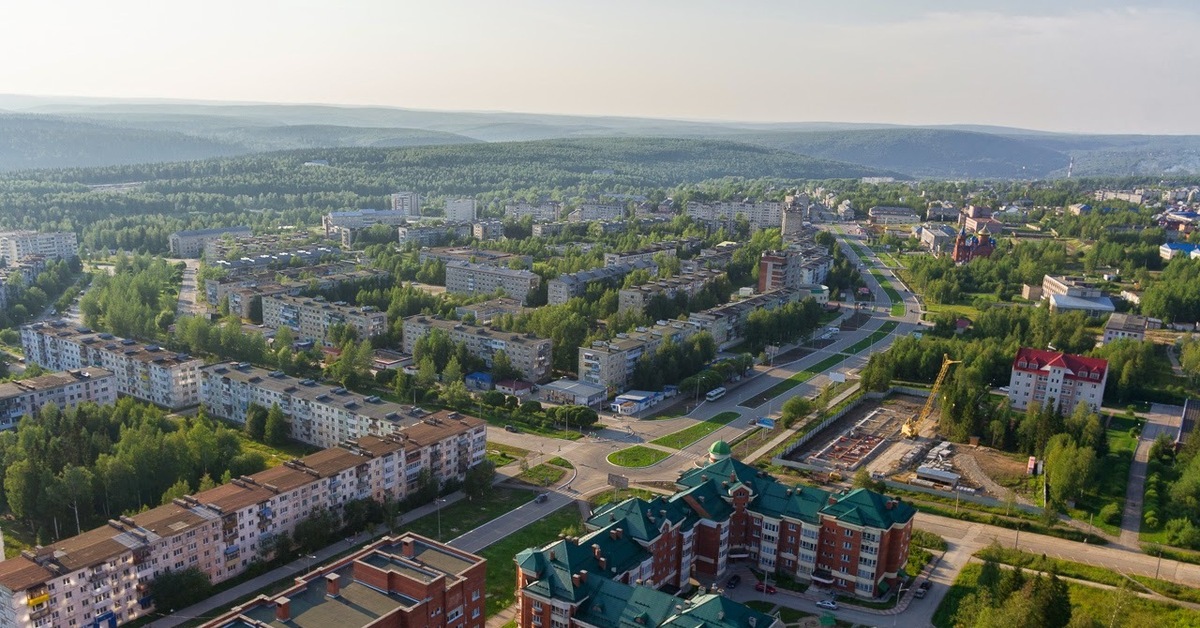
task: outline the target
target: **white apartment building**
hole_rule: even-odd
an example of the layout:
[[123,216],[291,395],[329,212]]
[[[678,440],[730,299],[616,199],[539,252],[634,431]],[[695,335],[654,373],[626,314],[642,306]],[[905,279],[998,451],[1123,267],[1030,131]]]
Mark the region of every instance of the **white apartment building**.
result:
[[812,290],[823,291],[825,300],[828,298],[828,289],[821,286],[810,286],[809,289],[777,289],[742,300],[729,303],[689,315],[688,322],[699,329],[710,332],[720,350],[724,350],[742,342],[746,322],[751,312],[761,309],[772,310],[785,304],[795,302],[808,297],[818,297]]
[[548,282],[548,304],[553,305],[565,304],[569,299],[584,295],[589,285],[597,283],[602,283],[619,287],[625,276],[637,269],[644,269],[653,274],[657,274],[658,268],[654,261],[642,261],[608,266],[562,275]]
[[327,346],[333,346],[328,337],[331,327],[338,324],[353,327],[360,341],[386,333],[388,329],[387,314],[372,306],[353,306],[341,301],[329,302],[320,297],[311,298],[281,294],[262,297],[263,325],[274,330],[285,326],[291,328],[299,339],[323,343]]
[[379,224],[394,226],[405,224],[409,214],[404,211],[395,209],[389,210],[362,209],[358,210],[338,211],[331,212],[323,216],[323,225],[327,237],[331,237],[342,230],[364,229]]
[[107,333],[98,333],[84,327],[73,327],[64,322],[46,323],[39,322],[21,327],[21,338],[27,362],[54,371],[78,370],[90,367],[100,367],[114,373],[117,394],[129,396],[174,410],[192,406],[199,402],[199,370],[203,363],[201,359],[167,350],[155,345],[119,338]]
[[641,355],[655,352],[664,341],[681,342],[699,331],[694,325],[682,320],[673,320],[649,327],[638,327],[634,332],[618,334],[612,341],[595,341],[590,347],[579,347],[579,381],[604,387],[612,394],[624,391],[628,387],[630,378]]
[[446,264],[446,290],[453,294],[490,294],[501,291],[510,296],[524,301],[530,292],[540,286],[540,277],[529,270],[518,270],[474,263],[457,261]]
[[392,211],[401,213],[406,216],[411,216],[415,217],[421,215],[420,206],[420,197],[417,193],[409,191],[400,191],[390,195]]
[[535,335],[499,331],[479,325],[471,325],[460,322],[421,315],[405,318],[403,329],[403,351],[412,355],[418,340],[435,328],[446,330],[452,342],[464,344],[471,354],[481,359],[491,368],[494,354],[502,350],[506,353],[514,367],[522,373],[522,379],[536,383],[547,381],[550,376],[552,357],[552,341]]
[[465,198],[460,199],[450,199],[446,200],[445,216],[448,221],[455,222],[474,222],[477,218],[477,203],[475,199]]
[[234,237],[251,236],[252,232],[249,226],[235,226],[173,232],[169,237],[170,256],[180,258],[199,258],[205,249],[206,245],[210,242],[219,240],[228,235]]
[[1131,339],[1139,342],[1145,340],[1145,332],[1148,326],[1148,321],[1146,317],[1122,313],[1113,313],[1105,323],[1102,345],[1121,339]]
[[535,222],[539,221],[552,222],[559,220],[561,212],[561,205],[556,202],[546,202],[535,204],[524,202],[505,205],[505,216],[510,219],[519,220],[527,216],[532,217]]
[[337,512],[351,499],[401,499],[416,487],[422,470],[429,469],[439,481],[464,478],[466,469],[484,459],[487,426],[477,418],[442,411],[424,416],[389,436],[360,438],[173,502],[132,516],[122,516],[101,527],[44,547],[23,551],[21,556],[0,562],[0,625],[21,628],[75,628],[120,625],[153,613],[153,600],[148,597],[148,583],[162,573],[196,566],[216,584],[240,575],[254,561],[264,543],[279,534],[290,534],[297,524],[319,509]]
[[478,240],[499,240],[504,238],[504,225],[502,221],[496,220],[488,220],[473,223],[472,228],[472,236]]
[[38,412],[44,405],[51,403],[63,409],[72,408],[81,403],[94,403],[98,405],[110,405],[116,401],[115,377],[112,372],[102,368],[90,367],[82,369],[51,373],[28,379],[0,383],[0,430],[15,428],[22,417]]
[[0,232],[0,256],[10,264],[29,256],[40,256],[50,259],[68,259],[78,256],[78,248],[77,237],[74,232],[47,232],[25,231],[12,231],[8,232]]
[[1085,404],[1093,411],[1099,411],[1106,382],[1108,364],[1106,360],[1030,348],[1020,348],[1014,360],[1010,380],[1008,396],[1015,410],[1025,410],[1031,402],[1036,402],[1043,405],[1051,401],[1061,408],[1065,415],[1070,415],[1079,404]]
[[[605,267],[638,262],[653,262],[655,257],[661,254],[672,258],[677,256],[676,241],[658,243],[635,251],[621,252],[610,252],[604,254],[604,263]],[[696,242],[686,242],[685,245],[692,245]]]
[[724,271],[701,269],[694,272],[686,272],[666,278],[654,280],[646,284],[619,290],[619,312],[632,311],[642,313],[653,298],[659,296],[673,300],[679,293],[692,297],[725,275]]
[[689,202],[687,206],[687,215],[696,219],[718,225],[729,225],[733,223],[738,215],[744,216],[750,224],[753,229],[780,228],[782,224],[783,203],[774,201],[763,202],[729,202],[705,203]]
[[586,203],[581,205],[576,209],[569,213],[567,218],[569,222],[583,222],[620,220],[626,217],[626,209],[624,205],[610,204]]

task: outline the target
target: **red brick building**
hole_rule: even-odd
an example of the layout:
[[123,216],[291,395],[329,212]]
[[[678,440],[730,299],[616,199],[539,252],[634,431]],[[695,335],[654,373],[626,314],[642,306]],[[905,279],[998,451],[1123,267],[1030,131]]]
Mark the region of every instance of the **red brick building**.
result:
[[984,226],[975,235],[968,235],[965,229],[961,230],[955,241],[952,253],[952,257],[956,264],[964,264],[976,258],[987,258],[994,252],[996,245],[995,239],[991,237],[988,227]]
[[280,625],[391,628],[477,628],[485,625],[485,559],[411,533],[398,537],[386,537],[347,557],[321,567],[297,579],[292,587],[275,596],[262,595],[204,624],[203,628],[234,628]]

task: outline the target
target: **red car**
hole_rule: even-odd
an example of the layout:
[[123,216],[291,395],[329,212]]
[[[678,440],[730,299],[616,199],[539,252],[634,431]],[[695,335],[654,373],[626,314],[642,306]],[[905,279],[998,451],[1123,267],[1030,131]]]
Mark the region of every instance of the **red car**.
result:
[[756,591],[764,592],[768,594],[774,594],[778,591],[774,586],[768,585],[762,582],[758,582],[755,586]]

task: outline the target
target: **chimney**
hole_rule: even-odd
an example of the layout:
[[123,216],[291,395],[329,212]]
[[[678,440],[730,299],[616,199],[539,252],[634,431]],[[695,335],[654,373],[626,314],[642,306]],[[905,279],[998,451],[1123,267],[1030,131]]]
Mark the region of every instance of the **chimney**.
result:
[[290,621],[290,599],[286,597],[280,597],[276,599],[276,606],[275,611],[276,619],[281,622],[286,622]]
[[601,549],[599,545],[597,544],[592,544],[592,548],[594,557],[599,558],[601,554]]
[[579,573],[580,582],[582,583],[586,583],[588,573],[587,570],[581,570]]
[[581,579],[579,574],[573,574],[572,577],[572,582],[573,586],[578,587],[579,587],[581,583]]
[[885,507],[887,510],[891,510],[895,507],[896,503],[894,500],[889,500],[888,502],[887,500]]
[[615,540],[617,540],[619,537],[618,529],[611,529],[610,532],[610,539]]
[[550,561],[554,561],[556,557],[555,551],[551,550],[550,550],[548,554],[549,558]]
[[415,551],[413,539],[409,538],[402,541],[401,552],[403,556],[410,558],[414,557]]
[[605,571],[607,568],[607,562],[606,558],[602,556],[598,556],[598,562],[601,572]]
[[834,505],[838,502],[836,496],[832,495],[831,495],[828,500],[828,505]]
[[731,471],[729,477],[731,482],[735,482],[737,481],[737,477],[735,472]]
[[337,573],[333,573],[325,575],[326,585],[326,593],[328,597],[335,598],[339,597],[340,593],[340,577]]

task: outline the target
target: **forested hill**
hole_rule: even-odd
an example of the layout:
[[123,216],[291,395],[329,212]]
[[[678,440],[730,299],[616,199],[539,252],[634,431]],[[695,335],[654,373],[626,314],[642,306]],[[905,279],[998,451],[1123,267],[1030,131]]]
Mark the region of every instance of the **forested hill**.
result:
[[62,182],[92,184],[145,181],[149,190],[168,192],[199,192],[230,195],[271,193],[288,194],[341,191],[382,196],[399,189],[413,189],[429,195],[470,194],[509,189],[549,189],[592,184],[603,190],[668,186],[724,177],[799,179],[829,179],[898,174],[867,167],[806,157],[786,151],[726,141],[667,138],[595,138],[398,148],[346,148],[299,150],[202,161],[130,165],[10,175],[11,179],[32,178]]
[[1068,153],[1046,147],[1035,141],[985,133],[946,129],[892,128],[891,129],[845,130],[829,132],[780,132],[737,135],[736,140],[788,150],[796,153],[820,158],[853,162],[881,169],[900,171],[915,177],[950,178],[1006,178],[1029,179],[1064,174],[1070,160]]
[[47,168],[100,166],[158,161],[200,159],[245,153],[245,148],[225,142],[167,131],[134,129],[47,116],[0,115],[0,171]]

